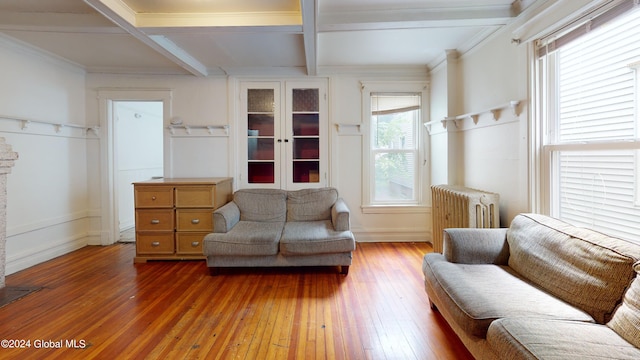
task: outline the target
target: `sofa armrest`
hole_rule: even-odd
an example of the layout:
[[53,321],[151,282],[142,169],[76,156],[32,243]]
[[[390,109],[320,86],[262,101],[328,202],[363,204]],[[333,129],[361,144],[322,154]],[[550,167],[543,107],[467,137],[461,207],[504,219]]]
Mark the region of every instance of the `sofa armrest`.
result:
[[239,222],[240,218],[240,211],[237,205],[232,201],[215,210],[213,214],[214,229],[213,233],[225,233],[229,231]]
[[334,205],[332,206],[331,211],[331,218],[333,226],[336,231],[346,231],[350,230],[350,211],[346,203],[342,198],[338,198]]
[[450,228],[443,231],[443,255],[447,261],[456,263],[477,264],[490,264],[507,265],[509,256],[509,250],[506,238],[507,228]]

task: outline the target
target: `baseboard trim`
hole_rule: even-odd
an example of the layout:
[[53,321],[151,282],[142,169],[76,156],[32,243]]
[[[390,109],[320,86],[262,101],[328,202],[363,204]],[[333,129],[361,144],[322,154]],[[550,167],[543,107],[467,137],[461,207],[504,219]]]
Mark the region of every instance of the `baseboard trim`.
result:
[[11,256],[7,256],[6,267],[6,274],[8,275],[25,269],[68,253],[79,249],[87,245],[87,234],[81,234],[76,236],[62,240],[52,244],[48,243],[46,247],[44,246],[37,248],[31,248],[19,254]]
[[421,231],[416,231],[412,229],[376,229],[372,230],[352,229],[357,242],[432,242],[431,235],[429,232]]

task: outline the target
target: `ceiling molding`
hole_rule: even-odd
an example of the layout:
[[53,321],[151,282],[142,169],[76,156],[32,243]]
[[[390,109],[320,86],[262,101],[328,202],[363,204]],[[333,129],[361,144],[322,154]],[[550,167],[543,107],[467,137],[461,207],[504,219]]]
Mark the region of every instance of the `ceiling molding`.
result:
[[455,9],[408,9],[377,11],[345,11],[337,13],[327,13],[319,17],[318,32],[345,31],[403,29],[441,27],[450,27],[489,26],[504,25],[513,19],[514,14],[510,5],[503,7],[491,7]]
[[2,33],[0,33],[0,47],[11,48],[12,50],[28,56],[32,56],[52,64],[63,67],[66,69],[76,71],[80,73],[85,73],[86,71],[85,67],[80,64],[74,62],[55,54],[10,36]]
[[151,27],[248,27],[283,26],[302,25],[301,12],[287,11],[285,12],[254,12],[232,13],[197,13],[193,14],[179,13],[164,14],[148,13],[140,13],[135,15],[135,25],[140,28]]
[[228,76],[251,76],[255,77],[272,76],[296,76],[307,75],[307,69],[302,66],[297,67],[295,66],[284,66],[280,67],[274,66],[266,66],[262,67],[225,67],[222,69]]
[[177,68],[169,69],[165,67],[137,67],[133,66],[129,67],[119,66],[112,67],[108,66],[93,66],[85,68],[86,73],[99,74],[109,74],[132,75],[168,75],[166,76],[175,75],[190,75],[190,73],[183,69]]
[[404,79],[409,80],[416,80],[416,78],[424,78],[426,81],[429,77],[429,68],[425,65],[377,65],[353,66],[350,65],[346,66],[318,66],[318,75],[346,75],[371,76],[380,79],[387,77],[396,80],[400,80]]
[[303,33],[303,29],[302,25],[290,25],[286,26],[265,26],[233,27],[214,27],[210,26],[206,27],[172,27],[168,28],[164,27],[150,27],[140,28],[138,29],[148,35],[168,35],[193,34],[202,35],[220,33],[288,33],[301,34]]
[[124,31],[97,13],[85,14],[53,13],[0,12],[0,30],[47,32],[93,33],[124,33]]

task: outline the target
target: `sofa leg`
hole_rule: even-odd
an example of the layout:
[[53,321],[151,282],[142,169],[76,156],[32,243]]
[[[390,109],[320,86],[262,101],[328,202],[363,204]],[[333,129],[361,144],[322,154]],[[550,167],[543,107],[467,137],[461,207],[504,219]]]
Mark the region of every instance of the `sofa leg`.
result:
[[215,276],[219,275],[220,272],[218,267],[209,267],[209,272],[211,276]]
[[349,270],[349,266],[343,266],[345,265],[341,266],[341,271],[340,273],[344,275],[348,275]]

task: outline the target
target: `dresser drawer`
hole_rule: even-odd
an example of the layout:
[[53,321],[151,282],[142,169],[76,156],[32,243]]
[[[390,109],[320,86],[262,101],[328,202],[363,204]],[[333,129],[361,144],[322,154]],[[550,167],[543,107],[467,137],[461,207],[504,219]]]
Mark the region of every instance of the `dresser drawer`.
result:
[[171,186],[135,186],[134,190],[135,204],[135,208],[154,208],[163,207],[169,208],[173,207],[174,188]]
[[143,210],[136,210],[135,215],[136,231],[172,231],[174,228],[174,214],[173,209],[145,209]]
[[136,248],[138,254],[147,254],[152,255],[156,254],[160,255],[173,254],[175,250],[174,241],[174,232],[136,232]]
[[176,252],[177,254],[194,255],[203,255],[203,241],[204,237],[209,233],[206,232],[191,232],[187,233],[176,233],[176,243],[177,247]]
[[210,185],[202,186],[177,186],[175,189],[175,206],[181,208],[181,207],[196,208],[213,208],[215,203],[215,186]]
[[196,209],[176,209],[177,224],[176,229],[178,231],[194,231],[213,232],[213,210],[209,209],[202,210]]

